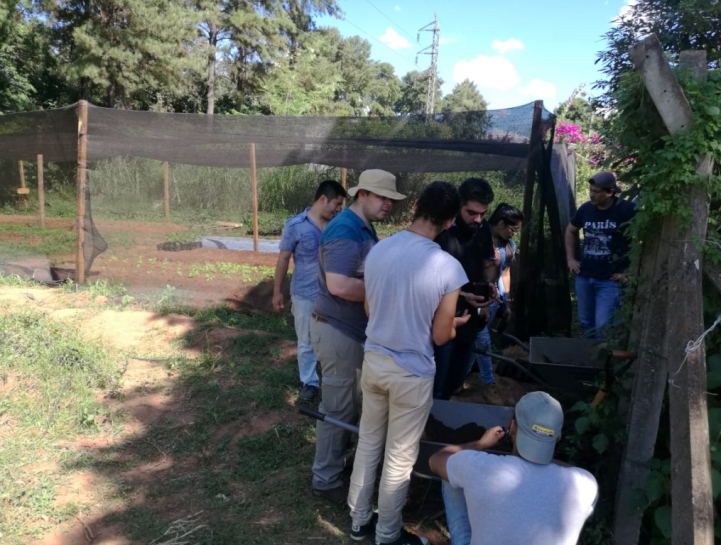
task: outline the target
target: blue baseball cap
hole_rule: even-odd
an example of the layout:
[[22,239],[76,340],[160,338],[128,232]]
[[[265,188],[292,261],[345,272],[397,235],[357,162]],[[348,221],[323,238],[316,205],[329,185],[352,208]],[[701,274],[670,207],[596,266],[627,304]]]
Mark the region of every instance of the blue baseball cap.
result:
[[560,438],[564,419],[563,411],[560,403],[546,392],[537,391],[526,394],[515,406],[515,419],[517,424],[516,447],[521,457],[531,462],[539,464],[548,464],[552,460],[557,440]]
[[589,183],[593,185],[598,188],[606,190],[613,190],[617,193],[621,193],[621,189],[617,186],[615,177],[613,173],[605,171],[597,173],[592,177],[590,178]]

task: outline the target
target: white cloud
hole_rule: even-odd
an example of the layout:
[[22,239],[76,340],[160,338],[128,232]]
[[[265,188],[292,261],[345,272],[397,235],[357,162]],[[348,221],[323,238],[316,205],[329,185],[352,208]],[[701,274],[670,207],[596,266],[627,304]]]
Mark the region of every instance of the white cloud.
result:
[[498,56],[491,57],[487,56],[479,56],[469,61],[463,60],[456,63],[453,70],[453,81],[458,84],[466,79],[472,80],[479,88],[485,88],[507,90],[514,88],[521,82],[520,78],[513,64],[505,58]]
[[441,36],[439,40],[440,45],[441,44],[450,44],[462,42],[463,38],[461,35],[452,35],[450,36]]
[[386,44],[392,50],[410,48],[410,44],[407,39],[401,36],[394,30],[389,27],[386,30],[384,35],[380,37],[380,41]]
[[521,41],[514,38],[511,38],[505,41],[493,40],[492,45],[493,49],[494,49],[500,53],[503,54],[509,51],[518,50],[524,49],[524,45]]
[[401,11],[401,7],[399,5],[395,5],[394,8],[394,10],[398,12]]
[[556,88],[552,83],[539,79],[532,79],[527,85],[518,89],[519,92],[525,95],[528,95],[535,99],[551,100],[555,98],[556,94]]

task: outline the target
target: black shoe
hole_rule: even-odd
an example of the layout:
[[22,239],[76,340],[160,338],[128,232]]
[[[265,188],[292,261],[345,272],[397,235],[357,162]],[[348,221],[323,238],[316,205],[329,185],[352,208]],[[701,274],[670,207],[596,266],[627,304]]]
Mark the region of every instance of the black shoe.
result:
[[347,501],[348,493],[348,486],[343,485],[332,489],[321,489],[313,488],[312,493],[316,496],[321,497],[335,504],[343,504]]
[[301,389],[299,394],[299,398],[307,400],[311,400],[316,396],[318,392],[318,388],[314,386],[310,385],[303,385]]
[[375,540],[375,545],[429,545],[429,541],[428,538],[415,535],[408,532],[403,528],[399,537],[395,540],[393,542],[381,544],[379,541]]
[[373,514],[369,522],[363,525],[359,526],[353,524],[350,535],[351,539],[356,541],[360,541],[374,534],[378,516],[377,512]]

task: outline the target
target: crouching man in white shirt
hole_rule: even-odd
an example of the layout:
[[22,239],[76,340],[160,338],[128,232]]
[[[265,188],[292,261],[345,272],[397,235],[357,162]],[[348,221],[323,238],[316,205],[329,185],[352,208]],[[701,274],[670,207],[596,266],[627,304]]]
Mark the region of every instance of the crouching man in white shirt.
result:
[[558,401],[545,392],[533,392],[524,396],[517,404],[507,432],[513,444],[513,455],[495,455],[484,451],[495,446],[507,433],[499,426],[489,429],[480,440],[462,445],[447,446],[430,457],[430,468],[443,479],[443,494],[452,545],[573,545],[577,543],[583,525],[592,512],[597,498],[598,488],[596,480],[589,472],[553,460],[553,454],[563,426],[563,411]]

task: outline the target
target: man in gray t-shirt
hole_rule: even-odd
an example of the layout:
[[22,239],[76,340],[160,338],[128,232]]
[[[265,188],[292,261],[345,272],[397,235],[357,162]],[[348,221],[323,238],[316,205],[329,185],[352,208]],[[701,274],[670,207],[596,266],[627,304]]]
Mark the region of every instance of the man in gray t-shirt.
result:
[[499,426],[489,429],[480,440],[462,445],[447,446],[430,457],[431,470],[443,478],[443,495],[449,532],[453,545],[575,545],[586,520],[591,514],[597,498],[598,488],[595,478],[588,471],[553,460],[554,451],[563,426],[563,412],[559,402],[544,391],[527,393],[517,404],[507,432],[513,444],[513,455],[495,455],[483,451],[495,446],[507,433]]
[[[385,218],[390,211],[393,201],[404,199],[404,195],[397,192],[395,176],[382,170],[369,170],[361,173],[358,185],[348,190],[349,196],[354,197],[353,203],[329,223],[320,240],[318,282],[319,292],[314,304],[310,327],[311,342],[321,367],[321,388],[322,398],[319,411],[339,420],[356,424],[360,407],[360,393],[357,380],[362,364],[367,318],[363,306],[365,296],[364,273],[365,257],[379,239],[372,224]],[[348,431],[320,420],[316,426],[316,453],[314,458],[312,483],[313,493],[336,503],[343,503],[347,496],[347,488],[343,483],[342,474],[345,463],[344,455],[350,436]]]
[[[350,538],[358,541],[375,532],[376,544],[411,545],[427,544],[429,540],[406,532],[402,526],[402,508],[405,502],[411,473],[419,451],[419,443],[431,406],[434,373],[433,343],[442,344],[453,338],[456,327],[468,321],[470,314],[455,318],[459,290],[468,280],[461,264],[433,240],[450,226],[460,207],[460,197],[454,186],[445,182],[433,182],[423,191],[416,204],[413,222],[408,229],[378,243],[367,256],[365,272],[366,294],[369,317],[361,382],[363,405],[358,442],[348,499],[353,524]],[[382,479],[378,491],[378,515],[374,516],[371,504],[378,464],[384,458]]]

